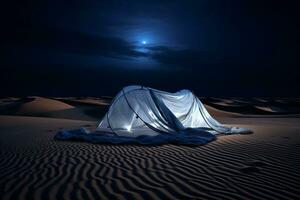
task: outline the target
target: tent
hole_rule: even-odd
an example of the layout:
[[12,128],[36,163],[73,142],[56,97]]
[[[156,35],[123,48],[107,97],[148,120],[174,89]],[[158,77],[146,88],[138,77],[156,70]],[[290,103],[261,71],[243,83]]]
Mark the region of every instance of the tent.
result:
[[83,128],[77,130],[61,131],[55,135],[55,139],[62,140],[81,140],[96,143],[125,144],[131,143],[155,145],[156,144],[173,143],[189,145],[203,145],[216,139],[216,135],[220,133],[230,134],[235,133],[252,133],[249,129],[233,127],[228,127],[221,124],[211,117],[199,99],[189,90],[184,90],[174,93],[170,93],[142,86],[129,86],[122,89],[113,100],[107,112],[98,126],[95,132],[90,133],[87,129]]
[[129,137],[166,135],[183,133],[188,132],[201,132],[206,131],[214,134],[223,133],[227,134],[238,133],[247,133],[251,131],[245,128],[229,127],[221,124],[212,117],[198,98],[189,90],[182,90],[175,93],[171,93],[158,90],[147,87],[134,85],[135,86],[128,86],[122,89],[113,100],[107,112],[98,126],[97,131],[115,134],[115,135]]

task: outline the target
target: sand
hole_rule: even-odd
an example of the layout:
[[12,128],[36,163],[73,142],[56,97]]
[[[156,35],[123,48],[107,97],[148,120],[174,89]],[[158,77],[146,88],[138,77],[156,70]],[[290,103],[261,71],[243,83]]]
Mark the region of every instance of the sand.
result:
[[[97,124],[95,113],[85,111],[87,104],[92,104],[95,100],[80,100],[82,104],[72,104],[72,99],[64,100],[43,98],[39,108],[35,106],[28,106],[28,102],[15,98],[1,104],[0,119],[0,199],[148,199],[296,199],[300,199],[300,119],[294,115],[264,115],[247,117],[244,112],[231,113],[227,110],[219,110],[214,107],[208,107],[213,116],[224,123],[253,129],[254,134],[248,135],[237,135],[219,136],[217,140],[203,146],[182,146],[169,144],[160,146],[123,145],[92,144],[83,142],[65,141],[52,140],[57,131],[84,127],[94,130]],[[10,107],[17,102],[20,109],[27,105],[21,114],[15,107],[10,113],[2,107]],[[70,109],[76,109],[83,114],[72,118],[65,114]],[[95,102],[94,109],[104,109],[101,103]],[[48,112],[44,110],[48,103],[55,101]],[[59,115],[51,110],[58,107],[61,108]],[[223,103],[231,104],[235,101],[229,99]],[[44,115],[40,116],[40,108]]]

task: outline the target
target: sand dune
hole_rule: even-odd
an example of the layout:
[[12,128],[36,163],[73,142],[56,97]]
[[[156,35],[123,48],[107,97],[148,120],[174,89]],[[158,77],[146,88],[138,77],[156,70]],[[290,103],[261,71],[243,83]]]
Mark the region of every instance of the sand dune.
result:
[[210,106],[218,110],[236,113],[249,116],[250,115],[293,115],[300,114],[300,102],[298,98],[289,98],[291,99],[283,98],[260,98],[256,97],[252,98],[234,98],[230,99],[222,98],[213,98],[200,98],[205,104]]
[[[79,108],[77,106],[73,106],[62,101],[49,98],[37,97],[29,97],[10,102],[9,106],[5,105],[0,110],[0,114],[12,115],[21,116],[44,117],[58,118],[67,119],[85,120],[92,121],[99,120],[100,114],[97,115],[97,116],[89,114],[85,109]],[[97,111],[97,105],[90,109],[93,111]]]
[[207,110],[213,117],[218,119],[221,118],[233,117],[237,117],[241,116],[240,114],[232,112],[223,111],[215,108],[206,104],[204,104],[204,105]]
[[273,106],[254,106],[258,109],[260,109],[267,112],[274,113],[284,113],[289,112],[283,109],[278,108]]
[[[70,98],[54,99],[35,97],[24,99],[8,99],[1,103],[5,115],[0,115],[0,199],[139,199],[266,199],[299,199],[300,165],[300,118],[290,118],[291,115],[277,115],[277,119],[268,114],[266,119],[264,114],[257,117],[240,112],[235,113],[218,109],[209,103],[205,106],[212,116],[227,124],[249,128],[255,132],[251,135],[239,135],[219,136],[217,140],[204,146],[192,146],[166,145],[158,146],[94,144],[81,142],[57,141],[52,138],[60,130],[67,130],[85,127],[91,130],[95,129],[100,118],[93,117],[107,108],[100,99],[74,99]],[[225,102],[229,108],[231,104],[239,104],[233,99]],[[68,116],[80,120],[64,119]]]
[[74,107],[59,101],[53,100],[48,98],[36,97],[31,97],[29,98],[31,101],[24,103],[21,106],[20,104],[18,111],[17,110],[15,114],[20,114],[18,115],[27,114],[32,114],[32,115],[50,112],[60,111],[62,110],[73,109]]
[[102,106],[107,106],[109,105],[111,100],[113,99],[111,98],[94,98],[90,97],[86,98],[70,97],[66,98],[54,98],[56,99],[64,102],[64,101],[66,102],[78,104],[78,103],[81,104],[95,105]]
[[28,98],[16,99],[9,102],[9,106],[1,104],[3,106],[7,106],[6,110],[2,109],[2,111],[8,113],[6,114],[23,115],[39,115],[39,114],[51,112],[65,110],[69,109],[73,109],[74,107],[65,103],[47,98],[39,97],[26,97]]

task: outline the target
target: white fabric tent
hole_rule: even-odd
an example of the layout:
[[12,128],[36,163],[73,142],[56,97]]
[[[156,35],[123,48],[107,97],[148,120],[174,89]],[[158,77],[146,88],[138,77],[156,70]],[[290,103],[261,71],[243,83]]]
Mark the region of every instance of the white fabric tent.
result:
[[122,89],[113,100],[107,112],[97,128],[97,131],[113,133],[119,136],[137,137],[142,135],[151,136],[156,136],[162,134],[176,134],[193,131],[204,130],[214,134],[223,133],[247,133],[252,131],[244,128],[228,127],[221,124],[211,117],[199,99],[189,90],[184,90],[174,93],[170,93],[142,86],[129,86]]

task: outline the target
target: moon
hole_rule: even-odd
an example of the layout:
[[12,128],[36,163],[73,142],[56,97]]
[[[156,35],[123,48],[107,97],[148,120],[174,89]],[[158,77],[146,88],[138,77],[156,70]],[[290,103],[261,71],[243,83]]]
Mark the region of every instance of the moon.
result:
[[147,42],[148,41],[144,40],[143,39],[142,44],[146,45],[144,44],[147,44]]

